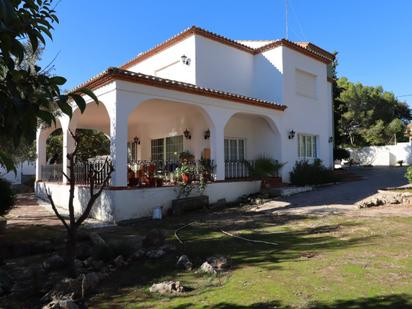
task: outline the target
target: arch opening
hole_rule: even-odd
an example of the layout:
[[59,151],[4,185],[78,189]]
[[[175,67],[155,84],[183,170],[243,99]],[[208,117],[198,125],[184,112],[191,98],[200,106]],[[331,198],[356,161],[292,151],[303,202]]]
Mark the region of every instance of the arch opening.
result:
[[162,178],[159,182],[173,182],[173,173],[183,159],[206,162],[211,160],[210,139],[210,131],[212,127],[212,123],[207,114],[202,108],[196,105],[161,99],[150,99],[140,103],[128,116],[128,181],[129,185],[137,185],[142,183],[143,173],[156,174],[156,178]]
[[268,160],[280,163],[281,157],[281,143],[279,131],[275,123],[269,118],[265,116],[245,113],[235,113],[227,122],[224,131],[224,148],[225,170],[225,179],[251,177],[257,161]]

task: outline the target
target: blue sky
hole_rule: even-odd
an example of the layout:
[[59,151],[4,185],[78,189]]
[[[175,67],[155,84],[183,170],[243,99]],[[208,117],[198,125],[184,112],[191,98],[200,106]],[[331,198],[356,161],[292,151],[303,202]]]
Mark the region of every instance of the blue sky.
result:
[[[41,63],[46,66],[57,56],[54,62],[55,74],[65,76],[68,80],[65,88],[69,89],[111,66],[119,66],[142,51],[146,50],[188,27],[195,25],[234,39],[273,39],[285,37],[285,19],[284,0],[155,0],[61,0],[56,10],[61,21],[55,28],[53,41],[48,43]],[[321,0],[289,0],[289,39],[296,41],[310,41],[330,51],[339,51],[339,60],[338,75],[369,85],[382,85],[386,90],[394,92],[398,96],[412,94],[412,1],[406,0],[383,1],[371,0],[343,0],[339,1]],[[400,98],[412,105],[412,96]]]

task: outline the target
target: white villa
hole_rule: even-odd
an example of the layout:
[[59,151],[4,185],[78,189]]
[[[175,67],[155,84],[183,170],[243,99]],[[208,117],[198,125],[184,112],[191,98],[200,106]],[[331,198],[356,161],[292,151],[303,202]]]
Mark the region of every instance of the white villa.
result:
[[[111,141],[110,158],[115,169],[110,185],[103,193],[94,208],[93,216],[100,220],[115,222],[127,219],[151,216],[153,209],[160,206],[167,210],[176,196],[175,188],[171,185],[147,186],[131,185],[129,170],[148,162],[164,162],[163,167],[171,172],[171,165],[167,163],[177,160],[181,152],[190,151],[198,161],[202,158],[212,160],[215,167],[213,174],[214,182],[210,183],[205,192],[211,203],[223,198],[230,202],[242,195],[260,191],[260,180],[248,178],[248,174],[235,162],[252,161],[260,157],[269,157],[285,164],[281,170],[282,182],[288,183],[289,173],[297,160],[319,158],[326,166],[333,167],[333,133],[332,84],[328,74],[328,66],[335,56],[311,43],[293,42],[284,39],[264,41],[236,41],[197,27],[192,27],[184,31],[136,57],[120,67],[111,67],[79,86],[92,89],[100,101],[98,105],[90,100],[83,115],[76,109],[71,120],[64,116],[59,119],[58,126],[63,132],[63,164],[57,167],[67,171],[66,154],[73,149],[73,142],[68,129],[87,128],[98,129],[106,134]],[[65,208],[68,198],[68,187],[61,173],[51,175],[50,170],[55,172],[57,166],[46,166],[46,139],[56,128],[39,128],[37,135],[36,194],[43,199],[45,187],[50,190],[57,205]],[[80,208],[88,193],[87,185],[78,184],[76,188],[76,207]]]

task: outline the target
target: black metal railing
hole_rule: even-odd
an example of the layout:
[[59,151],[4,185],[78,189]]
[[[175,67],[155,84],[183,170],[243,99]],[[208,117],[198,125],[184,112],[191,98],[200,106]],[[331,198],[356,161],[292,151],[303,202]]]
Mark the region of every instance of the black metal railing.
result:
[[235,179],[250,178],[251,176],[251,171],[254,167],[255,161],[251,160],[237,160],[239,161],[226,160],[225,163],[225,178],[228,179]]
[[[90,184],[90,173],[94,171],[94,182],[97,186],[103,184],[103,183],[111,169],[111,161],[100,160],[98,161],[91,161],[79,163],[76,164],[74,169],[75,179],[76,184],[81,184],[86,185]],[[112,183],[109,179],[108,184]]]
[[41,166],[41,176],[42,180],[49,182],[62,182],[62,176],[63,178],[62,169],[62,164],[53,164],[51,165],[45,165]]
[[[74,168],[75,182],[77,184],[81,184],[86,185],[90,184],[90,172],[94,170],[95,178],[95,184],[99,185],[103,183],[110,170],[111,161],[106,161],[101,160],[97,161],[80,162],[76,163]],[[41,177],[43,181],[50,182],[62,182],[63,178],[63,169],[62,164],[55,164],[51,165],[43,165],[41,168]],[[110,179],[109,182],[110,185]]]

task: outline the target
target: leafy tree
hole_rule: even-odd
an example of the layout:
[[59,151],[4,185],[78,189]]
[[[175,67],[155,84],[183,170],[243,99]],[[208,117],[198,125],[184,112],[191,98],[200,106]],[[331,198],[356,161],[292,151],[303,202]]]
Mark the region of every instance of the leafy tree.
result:
[[75,131],[79,138],[79,149],[77,155],[77,159],[81,161],[87,161],[87,159],[92,158],[97,156],[108,155],[110,154],[110,140],[106,137],[104,133],[96,130],[86,129],[79,129]]
[[334,94],[335,129],[337,138],[336,139],[337,144],[343,146],[348,145],[353,146],[382,145],[395,141],[393,140],[404,140],[405,124],[412,119],[411,111],[406,104],[397,100],[393,93],[384,91],[382,87],[375,87],[365,86],[360,83],[352,83],[346,78],[341,78],[337,80],[336,87],[340,90]]
[[106,165],[108,165],[109,169],[100,185],[96,184],[99,174],[99,170],[96,170],[94,166],[91,166],[88,174],[89,190],[89,199],[79,216],[75,216],[74,206],[75,186],[76,182],[75,177],[75,168],[76,157],[78,153],[81,140],[78,135],[71,133],[75,141],[75,150],[67,155],[69,174],[62,173],[68,181],[70,186],[69,193],[68,207],[69,213],[69,220],[65,219],[60,213],[56,207],[51,193],[50,191],[46,191],[53,210],[58,219],[60,220],[66,229],[67,234],[66,251],[66,261],[68,269],[68,275],[73,278],[76,277],[77,273],[75,262],[76,254],[77,232],[82,223],[88,218],[95,202],[101,194],[104,188],[107,186],[112,174],[114,170],[111,164],[107,160],[101,170],[106,169]]
[[57,129],[50,134],[46,142],[46,159],[49,164],[57,163],[61,164],[63,161],[63,140],[62,131],[61,129]]
[[[39,66],[24,65],[24,61],[37,52],[40,45],[45,45],[45,36],[52,38],[53,23],[59,23],[52,4],[54,0],[0,0],[0,125],[0,140],[9,139],[16,149],[24,140],[29,142],[34,140],[39,120],[51,125],[55,120],[56,113],[62,112],[70,116],[72,115],[72,100],[79,108],[83,112],[86,106],[82,94],[88,95],[98,102],[94,94],[89,89],[81,89],[74,93],[62,94],[59,87],[65,83],[66,79],[60,76],[51,76]],[[8,170],[14,169],[12,154],[6,149],[0,148],[0,164]],[[27,45],[31,46],[29,52]]]
[[[110,142],[108,138],[101,132],[96,130],[88,129],[77,129],[76,134],[79,139],[79,144],[77,153],[76,160],[82,162],[86,161],[89,159],[97,156],[108,155],[110,154]],[[47,161],[53,163],[62,163],[63,153],[63,138],[61,129],[58,129],[51,133],[47,141]]]
[[386,135],[391,136],[392,136],[395,138],[395,142],[400,139],[406,140],[405,139],[405,137],[403,133],[406,132],[406,126],[404,122],[398,118],[395,118],[387,125],[386,130]]

